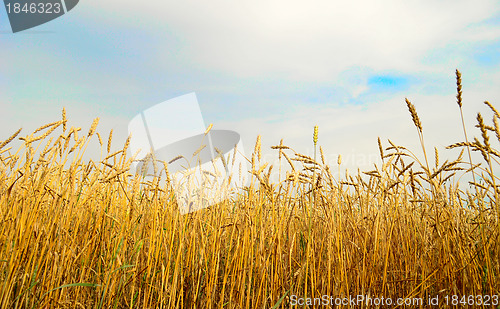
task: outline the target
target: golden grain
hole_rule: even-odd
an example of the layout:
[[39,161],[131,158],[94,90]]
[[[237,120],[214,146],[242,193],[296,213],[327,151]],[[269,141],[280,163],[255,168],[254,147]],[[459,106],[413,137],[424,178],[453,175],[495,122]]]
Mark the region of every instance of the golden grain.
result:
[[124,145],[123,150],[123,154],[121,155],[125,155],[127,152],[128,148],[130,144],[131,135],[129,135]]
[[477,119],[483,140],[486,149],[490,149],[489,136],[488,136],[486,127],[484,123],[484,120],[481,114],[479,112],[477,115]]
[[142,163],[140,174],[144,176],[146,175],[146,173],[149,163],[152,159],[151,153],[148,153],[142,160],[141,159]]
[[496,108],[488,101],[484,101],[484,102],[492,111],[497,118],[500,118],[500,114]]
[[[500,142],[500,127],[498,123],[498,117],[493,117],[494,129],[496,136],[498,141]],[[1,146],[0,148],[1,150]]]
[[17,135],[21,132],[22,128],[19,128],[21,129],[17,129],[19,130],[17,131],[11,136],[6,140],[0,144],[0,150],[13,140],[13,139],[17,137]]
[[113,129],[111,129],[109,135],[107,145],[107,151],[109,154],[110,150],[112,141]]
[[167,185],[168,184],[170,184],[171,180],[170,175],[168,169],[168,163],[164,162],[166,161],[161,161],[163,165],[166,176]]
[[211,122],[210,124],[207,128],[204,133],[205,136],[209,133],[213,126],[213,125]]
[[82,129],[79,127],[77,128],[71,128],[71,132],[73,133],[74,140],[76,143],[79,139],[78,136],[78,132]]
[[439,155],[437,147],[434,147],[435,157],[435,166],[438,167],[439,165]]
[[99,132],[96,133],[96,134],[98,138],[99,143],[102,148],[103,144],[101,136]]
[[379,136],[377,140],[378,141],[378,145],[380,156],[383,161],[384,158],[384,154],[383,149],[380,138]]
[[66,130],[67,121],[66,114],[66,110],[63,106],[62,114],[63,128],[63,132],[67,131]]
[[68,153],[69,154],[76,150],[76,148],[80,147],[81,145],[82,143],[83,145],[84,139],[85,138],[82,138],[78,140],[70,150]]
[[207,146],[204,144],[202,145],[194,152],[192,156],[194,157],[198,156],[198,154]]
[[237,145],[238,147],[237,143],[234,147],[233,151],[233,155],[232,160],[231,167],[234,167],[235,162],[237,154]]
[[[41,136],[40,135],[39,139],[44,139],[49,135],[62,124],[62,121],[58,121],[60,122],[53,123],[55,124]],[[38,141],[38,138],[37,139]]]
[[461,74],[457,68],[456,73],[456,77],[457,93],[457,97],[456,95],[457,101],[457,103],[461,109],[462,107],[462,93]]
[[42,130],[55,125],[61,123],[61,121],[55,121],[57,122],[53,122],[42,126],[36,129],[33,133],[33,135],[37,133]]
[[413,104],[406,98],[405,99],[406,103],[411,114],[413,122],[420,132],[421,134],[422,132],[422,125],[415,108]]
[[124,152],[122,151],[124,150],[119,150],[115,152],[106,156],[103,160],[104,161],[108,160],[108,159],[117,155]]
[[289,148],[283,145],[283,139],[281,139],[280,142],[279,147],[279,151],[278,156],[280,160],[282,157],[283,148],[284,149],[289,149]]
[[268,164],[267,162],[261,166],[260,167],[258,171],[253,174],[257,175],[260,175],[267,166]]
[[273,165],[270,165],[266,176],[266,181],[269,185],[269,180],[271,176],[271,172],[273,168]]
[[318,145],[317,144],[318,138],[318,128],[317,124],[314,128],[313,139],[314,146]]
[[168,162],[168,164],[171,164],[182,158],[185,158],[181,155],[177,156]]
[[91,137],[94,133],[99,122],[99,118],[95,118],[91,126],[87,135],[87,137]]
[[261,135],[258,135],[257,138],[255,147],[254,152],[255,153],[257,154],[258,160],[260,163],[261,159]]
[[220,157],[221,160],[225,169],[227,170],[228,168],[226,161],[224,157],[224,155],[220,149],[216,147],[214,147],[217,154],[218,154],[216,158]]

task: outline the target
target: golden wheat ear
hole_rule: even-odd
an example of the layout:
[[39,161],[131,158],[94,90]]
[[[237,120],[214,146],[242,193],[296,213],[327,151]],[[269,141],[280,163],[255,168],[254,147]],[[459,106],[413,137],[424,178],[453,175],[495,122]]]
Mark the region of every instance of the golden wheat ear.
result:
[[8,144],[15,138],[17,137],[20,132],[21,132],[22,128],[19,128],[21,129],[17,129],[19,130],[17,131],[11,136],[6,140],[4,142],[0,143],[0,150]]

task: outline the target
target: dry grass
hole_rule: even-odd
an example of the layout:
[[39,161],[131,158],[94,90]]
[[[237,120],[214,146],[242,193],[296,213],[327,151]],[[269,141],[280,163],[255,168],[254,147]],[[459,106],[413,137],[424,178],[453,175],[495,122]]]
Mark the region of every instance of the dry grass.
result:
[[[500,156],[494,145],[499,143],[498,112],[488,103],[493,112],[493,126],[488,126],[480,114],[477,121],[481,139],[468,140],[449,146],[480,152],[485,162],[462,161],[462,152],[456,160],[440,162],[438,150],[434,151],[434,164],[416,157],[411,151],[390,141],[385,150],[379,138],[381,164],[373,170],[335,180],[320,148],[322,162],[296,152],[282,143],[272,148],[279,151],[279,162],[292,167],[283,182],[270,183],[271,167],[261,161],[260,135],[252,157],[252,185],[241,194],[218,205],[184,216],[179,214],[169,183],[156,178],[148,181],[128,171],[133,158],[126,157],[127,139],[123,150],[110,154],[112,131],[105,146],[98,134],[99,142],[107,151],[106,157],[96,161],[82,162],[82,156],[97,127],[97,118],[86,136],[78,138],[79,128],[70,128],[66,136],[66,118],[43,127],[33,134],[22,138],[25,145],[15,152],[6,147],[19,131],[0,145],[0,308],[267,308],[290,307],[290,295],[306,297],[367,295],[386,298],[409,297],[489,295],[500,295],[500,248],[499,243],[500,195],[494,170]],[[413,104],[406,101],[425,154],[422,125]],[[473,172],[472,191],[461,192],[457,178]],[[460,76],[457,70],[458,105],[462,107]],[[313,138],[315,149],[319,130],[315,128]],[[55,133],[61,123],[63,133]]]

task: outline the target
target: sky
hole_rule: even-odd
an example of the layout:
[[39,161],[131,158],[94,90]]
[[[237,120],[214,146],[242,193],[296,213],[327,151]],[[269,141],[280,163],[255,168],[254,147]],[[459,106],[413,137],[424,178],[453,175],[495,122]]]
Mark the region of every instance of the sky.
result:
[[[262,136],[264,158],[274,163],[276,152],[269,147],[281,141],[298,152],[313,155],[312,135],[315,124],[319,127],[318,144],[322,146],[328,163],[335,165],[339,154],[343,157],[343,168],[368,170],[379,163],[377,137],[388,147],[388,139],[421,155],[418,136],[405,103],[407,97],[415,106],[423,125],[426,148],[432,152],[436,146],[443,158],[457,153],[445,150],[446,146],[463,140],[460,115],[456,100],[455,68],[462,72],[465,121],[471,135],[480,136],[474,127],[477,111],[490,123],[491,114],[482,102],[486,100],[500,107],[500,2],[489,0],[332,1],[258,0],[167,1],[81,0],[75,8],[60,18],[23,32],[12,33],[4,7],[0,7],[0,140],[4,140],[21,127],[25,136],[41,125],[60,119],[62,107],[66,108],[71,125],[87,130],[95,117],[101,118],[98,130],[105,137],[113,128],[116,148],[120,149],[127,136],[127,124],[140,112],[159,103],[195,91],[206,126],[212,122],[215,129],[234,130],[240,134],[247,154],[252,152],[257,135]],[[91,146],[89,156],[99,153]]]

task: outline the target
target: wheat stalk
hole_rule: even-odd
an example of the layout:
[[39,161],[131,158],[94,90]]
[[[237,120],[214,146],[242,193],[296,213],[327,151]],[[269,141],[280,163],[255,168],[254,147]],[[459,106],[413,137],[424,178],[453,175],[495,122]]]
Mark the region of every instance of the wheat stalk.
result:
[[[496,295],[500,287],[498,275],[500,248],[499,207],[496,169],[500,156],[489,135],[488,148],[481,137],[450,145],[462,148],[457,158],[449,160],[434,147],[436,166],[431,172],[410,150],[389,141],[390,147],[380,149],[383,165],[351,177],[348,172],[334,180],[320,146],[322,165],[315,163],[316,159],[296,152],[281,143],[276,147],[290,164],[293,172],[287,171],[285,180],[275,185],[270,181],[273,165],[263,161],[252,171],[259,182],[246,187],[243,194],[236,193],[208,208],[184,215],[179,212],[183,199],[169,182],[167,162],[162,161],[167,177],[167,189],[157,176],[151,181],[128,173],[128,166],[135,155],[124,164],[116,158],[97,165],[78,156],[57,160],[63,144],[73,140],[74,128],[56,138],[48,135],[35,147],[22,142],[17,153],[0,152],[0,242],[9,243],[0,247],[1,308],[43,308],[81,304],[86,307],[107,308],[135,307],[168,309],[208,307],[255,308],[289,308],[293,294],[309,298],[313,295],[373,295],[382,293],[386,297],[420,297],[440,291],[469,295]],[[489,157],[494,170],[461,162],[467,146]],[[494,114],[491,126],[483,118],[477,126],[479,134],[498,134],[498,117]],[[194,186],[185,198],[189,202],[209,202],[210,197]],[[481,169],[484,180],[464,182],[462,176]],[[203,180],[210,181],[217,175],[203,170]],[[475,195],[461,188],[462,184],[475,186]],[[87,136],[81,136],[75,144],[88,142]],[[34,159],[38,147],[42,148],[40,158]],[[307,208],[312,196],[316,206]],[[36,138],[31,135],[21,139],[27,141]],[[426,186],[433,182],[434,193]],[[147,159],[157,161],[151,152]],[[1,142],[3,149],[7,148],[7,141]],[[339,155],[338,165],[345,163]],[[293,169],[297,161],[301,167]]]
[[112,141],[113,129],[111,129],[108,137],[107,148],[107,153],[111,152],[110,151]]
[[383,163],[384,160],[384,154],[383,149],[380,138],[379,136],[377,140],[378,141],[378,145],[380,156],[382,160]]
[[484,101],[484,102],[492,111],[497,118],[500,118],[500,114],[496,108],[488,101]]
[[61,123],[61,121],[55,121],[57,122],[53,122],[42,126],[36,129],[33,133],[33,135],[49,127],[52,127],[53,126]]
[[408,107],[408,109],[412,117],[412,119],[415,125],[418,129],[421,134],[422,132],[422,125],[417,113],[414,105],[406,98],[405,99],[406,103]]
[[456,96],[457,100],[457,105],[458,103],[460,110],[462,107],[462,86],[461,82],[462,82],[461,78],[461,74],[459,70],[457,68],[456,70],[456,76],[457,94]]
[[21,129],[17,129],[19,130],[17,131],[11,136],[6,140],[0,144],[0,150],[8,144],[15,138],[16,138],[19,133],[21,132],[22,128],[19,128]]
[[99,143],[101,147],[103,146],[103,142],[100,134],[99,133],[98,131],[96,134],[98,138]]
[[[466,129],[465,124],[462,107],[462,83],[460,70],[456,69],[456,74],[457,96],[457,103],[459,107],[462,125],[463,130],[465,139],[467,146],[469,161],[471,168],[473,167],[472,159],[469,144],[469,142]],[[476,182],[475,178],[475,174],[474,170],[471,170],[474,183],[475,182]]]
[[[498,123],[498,117],[494,116],[493,118],[494,128],[495,133],[498,141],[500,142],[500,127]],[[1,146],[0,148],[1,150]]]
[[87,135],[87,137],[91,137],[95,132],[97,126],[99,122],[99,118],[95,118],[93,121],[92,125],[91,126]]
[[171,164],[178,160],[185,157],[181,156],[183,155],[178,155],[180,156],[177,156],[168,162],[168,164]]
[[258,134],[256,143],[255,147],[255,151],[257,154],[259,163],[261,160],[261,135],[259,135]]
[[63,128],[63,132],[67,131],[66,130],[67,119],[66,116],[66,110],[63,106],[62,114]]
[[195,157],[207,146],[204,144],[202,144],[193,154],[192,156]]
[[476,117],[477,119],[483,140],[486,150],[490,150],[491,148],[491,146],[489,142],[489,136],[488,136],[486,127],[484,123],[484,120],[481,114],[479,112]]
[[210,124],[207,128],[204,133],[205,136],[209,133],[213,126],[213,125],[211,122]]

